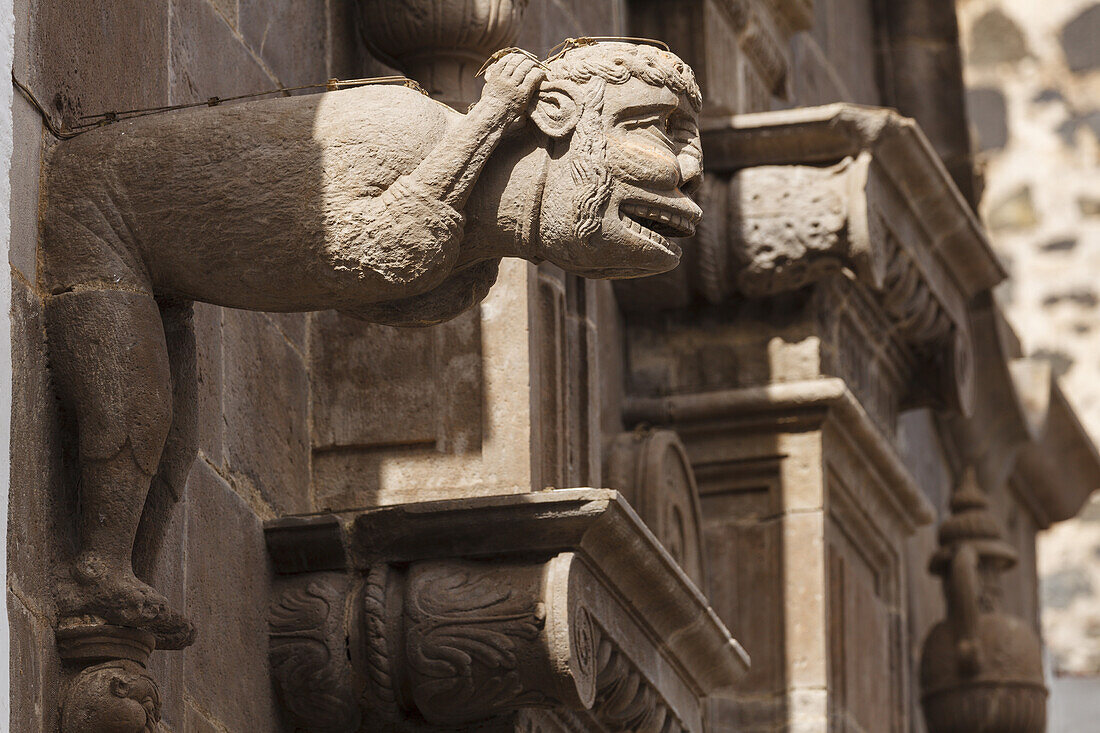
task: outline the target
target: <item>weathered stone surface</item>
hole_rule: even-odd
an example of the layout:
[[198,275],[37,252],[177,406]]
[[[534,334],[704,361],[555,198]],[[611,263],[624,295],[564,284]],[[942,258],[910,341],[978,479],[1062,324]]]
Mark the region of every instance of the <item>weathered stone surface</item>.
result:
[[991,229],[995,231],[1001,230],[1022,229],[1033,227],[1039,223],[1039,216],[1034,203],[1031,188],[1025,185],[1007,193],[990,205],[986,218]]
[[1006,100],[1003,94],[997,88],[971,88],[967,94],[967,110],[971,120],[977,130],[980,149],[984,151],[1003,148],[1007,144],[1009,135]]
[[38,0],[30,16],[28,53],[17,56],[16,72],[57,117],[72,122],[79,116],[166,104],[168,100],[168,0],[94,0],[90,2],[74,3],[63,0]]
[[[363,720],[382,729],[415,713],[437,724],[457,725],[533,704],[582,713],[611,730],[664,730],[697,733],[702,730],[700,695],[730,689],[748,661],[683,572],[614,490],[575,489],[426,503],[345,514],[338,532],[357,580],[297,563],[311,552],[307,542],[332,526],[332,517],[305,517],[268,523],[269,539],[277,539],[285,579],[272,611],[271,656],[282,698],[294,723],[323,722],[333,730],[352,731],[360,692]],[[407,679],[406,694],[398,694],[393,682]],[[320,689],[308,684],[323,679]]]
[[197,354],[196,366],[197,398],[196,412],[198,425],[198,448],[207,459],[215,465],[223,465],[225,425],[223,414],[223,319],[224,311],[218,307],[200,303],[194,305],[194,324]]
[[24,282],[34,282],[37,274],[38,212],[39,200],[38,196],[41,154],[45,142],[42,120],[23,96],[17,92],[13,98],[13,159],[23,162],[11,171],[12,210],[10,216],[12,223],[9,257],[10,264],[22,275]]
[[261,523],[251,509],[209,465],[201,461],[196,464],[188,486],[187,577],[186,610],[200,630],[194,645],[185,655],[186,693],[222,726],[231,731],[279,730],[268,672],[263,655],[254,652],[267,646],[265,613],[270,591],[271,577],[263,541]]
[[308,440],[309,410],[309,381],[304,360],[271,321],[261,314],[227,310],[224,315],[223,417],[224,423],[225,462],[236,488],[261,516],[310,511],[309,485],[310,455]]
[[1016,62],[1029,55],[1028,44],[1020,28],[1015,21],[1000,9],[994,8],[977,20],[971,30],[968,59],[972,63],[981,65]]
[[271,77],[233,31],[227,21],[230,16],[224,12],[220,14],[205,0],[171,0],[171,58],[170,95],[172,104],[180,104],[206,100],[214,96],[227,97],[263,91],[277,87],[278,83]]
[[1071,70],[1075,72],[1086,72],[1100,68],[1100,47],[1096,41],[1100,34],[1100,5],[1094,4],[1067,22],[1061,33],[1061,41],[1066,60]]
[[10,634],[10,667],[12,683],[10,705],[10,729],[31,733],[56,733],[59,719],[59,702],[55,696],[61,687],[61,666],[53,640],[53,622],[34,615],[21,601],[9,588],[6,593]]
[[230,26],[237,27],[239,16],[239,0],[210,0],[216,10],[226,19]]
[[287,87],[323,83],[327,80],[326,46],[327,26],[325,10],[318,12],[317,3],[303,3],[292,0],[238,0],[240,32],[253,53],[268,66],[280,84]]

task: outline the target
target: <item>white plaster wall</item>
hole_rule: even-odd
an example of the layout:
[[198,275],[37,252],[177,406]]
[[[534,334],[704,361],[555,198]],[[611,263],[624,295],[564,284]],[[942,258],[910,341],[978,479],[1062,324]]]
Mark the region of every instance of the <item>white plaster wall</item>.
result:
[[[4,577],[6,589],[6,565],[8,498],[10,484],[10,420],[12,405],[12,361],[10,317],[11,282],[9,268],[0,268],[0,577]],[[6,73],[0,80],[0,249],[4,260],[8,259],[11,229],[10,222],[10,173],[13,146],[12,119],[13,87]],[[6,598],[0,605],[0,731],[7,731],[10,714],[10,698],[9,671],[10,645]],[[12,0],[0,0],[0,68],[7,72],[13,65],[14,22]]]

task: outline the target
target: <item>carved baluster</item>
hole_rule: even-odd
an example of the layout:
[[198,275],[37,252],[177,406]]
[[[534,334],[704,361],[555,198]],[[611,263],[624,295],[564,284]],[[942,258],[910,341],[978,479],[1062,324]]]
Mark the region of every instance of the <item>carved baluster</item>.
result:
[[1040,644],[1036,634],[1025,622],[999,612],[999,576],[1016,563],[1016,554],[1002,538],[1000,530],[977,483],[973,469],[967,470],[951,502],[952,515],[944,522],[939,531],[940,548],[931,560],[931,571],[942,576],[947,603],[947,618],[934,627],[925,641],[921,659],[922,705],[930,733],[954,733],[958,731],[996,731],[1000,733],[1041,733],[1045,728],[1047,691],[1043,682]]

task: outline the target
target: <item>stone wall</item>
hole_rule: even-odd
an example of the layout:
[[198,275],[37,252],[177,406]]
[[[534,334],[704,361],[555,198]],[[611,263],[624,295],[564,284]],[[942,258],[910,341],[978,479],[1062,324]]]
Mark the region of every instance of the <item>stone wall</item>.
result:
[[[198,304],[193,319],[197,345],[197,384],[176,386],[197,396],[200,449],[178,503],[172,505],[162,484],[153,490],[164,517],[149,524],[151,539],[136,552],[137,569],[203,629],[195,645],[184,652],[155,652],[151,667],[161,686],[167,730],[278,730],[267,668],[265,614],[270,574],[260,521],[279,513],[308,510],[310,470],[306,315],[265,315]],[[308,2],[245,0],[17,0],[15,73],[59,120],[100,112],[198,101],[375,72],[359,61],[349,16],[352,3],[339,0]],[[16,162],[12,176],[15,386],[8,598],[14,633],[12,731],[56,731],[62,676],[52,637],[56,616],[51,591],[75,543],[73,480],[61,462],[74,448],[47,376],[40,294],[36,288],[36,229],[39,162],[42,149],[53,142],[31,104],[15,95]],[[167,314],[168,332],[186,327],[186,314]]]
[[[1100,283],[1100,13],[1100,4],[1089,0],[967,0],[958,4],[967,60],[968,105],[986,188],[980,208],[1011,277],[998,294],[1028,353],[1048,359],[1095,440],[1100,434]],[[1044,631],[1054,675],[1100,675],[1100,496],[1077,518],[1042,534],[1039,553]],[[1059,684],[1054,680],[1055,730],[1082,730],[1071,726],[1058,728]],[[1075,691],[1077,709],[1088,697]]]
[[[182,652],[154,652],[150,669],[161,687],[165,731],[281,731],[268,670],[266,614],[272,575],[262,533],[262,521],[331,504],[330,484],[315,485],[316,412],[331,423],[333,404],[324,401],[327,371],[316,366],[349,357],[322,353],[310,343],[339,317],[334,314],[264,314],[196,304],[193,313],[165,313],[166,330],[181,332],[194,323],[196,383],[179,385],[198,402],[199,452],[184,486],[155,485],[143,534],[149,538],[135,551],[135,569],[201,629],[195,645]],[[72,124],[85,114],[194,102],[291,86],[393,73],[363,51],[355,33],[354,0],[90,0],[16,0],[15,72],[56,120]],[[7,597],[12,627],[12,731],[56,731],[65,671],[52,640],[57,614],[52,593],[76,546],[76,480],[69,472],[74,452],[72,427],[61,412],[47,372],[41,293],[36,287],[38,187],[42,151],[54,142],[31,103],[17,94],[14,101],[15,159],[12,175],[12,244],[14,387],[12,479]],[[520,44],[542,54],[565,36],[624,33],[625,9],[620,1],[598,2],[571,1],[533,4]],[[354,327],[419,344],[417,333],[356,323]],[[369,394],[355,396],[374,410],[379,403]]]

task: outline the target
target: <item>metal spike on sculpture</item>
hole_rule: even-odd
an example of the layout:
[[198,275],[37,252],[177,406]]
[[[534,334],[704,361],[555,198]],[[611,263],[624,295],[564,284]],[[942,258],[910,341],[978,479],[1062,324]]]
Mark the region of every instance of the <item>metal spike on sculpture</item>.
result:
[[1025,621],[999,611],[1001,575],[1015,565],[1018,557],[1004,537],[976,480],[973,468],[965,470],[951,501],[951,513],[938,530],[940,547],[930,561],[930,572],[942,576],[948,617],[935,626],[925,640],[921,660],[920,676],[923,710],[930,733],[1041,733],[1045,730],[1047,690],[1043,682],[1041,644],[1034,630]]

